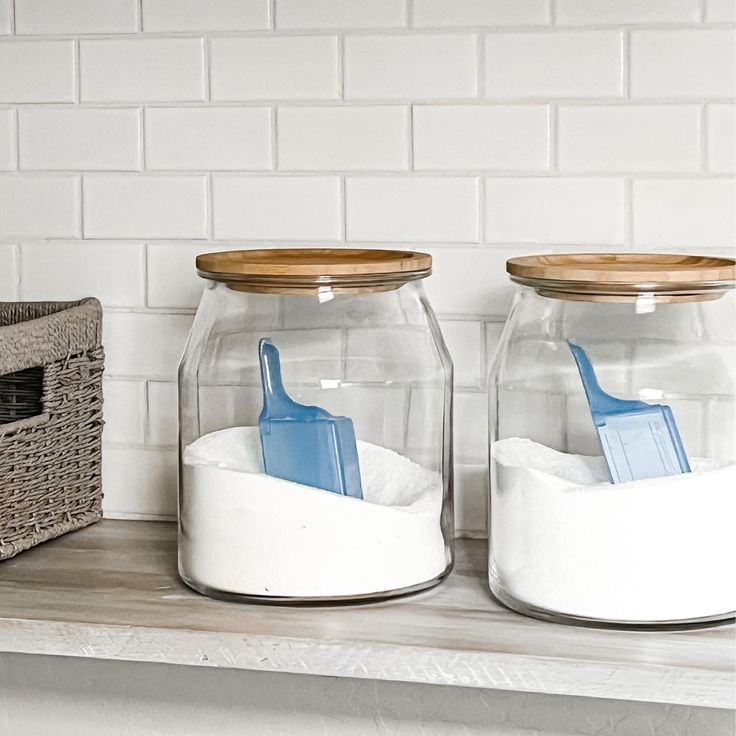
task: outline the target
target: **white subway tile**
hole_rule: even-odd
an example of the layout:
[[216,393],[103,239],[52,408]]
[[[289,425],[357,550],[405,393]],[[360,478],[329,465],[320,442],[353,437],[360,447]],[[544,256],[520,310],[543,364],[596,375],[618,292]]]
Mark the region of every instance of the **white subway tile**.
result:
[[161,108],[147,108],[145,115],[145,132],[146,164],[148,168],[173,170],[180,169],[209,170],[261,170],[271,168],[271,151],[270,110],[266,108],[207,107],[203,108]]
[[177,452],[172,449],[105,447],[103,451],[102,480],[104,490],[103,511],[105,515],[145,514],[175,517],[177,510]]
[[416,169],[504,169],[538,170],[548,168],[549,146],[549,122],[547,105],[513,106],[418,106],[413,109],[414,161]]
[[85,101],[171,101],[201,100],[205,99],[203,43],[202,39],[192,38],[171,38],[167,39],[128,39],[80,40],[81,98]]
[[143,245],[139,243],[101,242],[75,242],[53,242],[25,243],[21,244],[21,290],[22,298],[28,300],[70,300],[93,296],[98,297],[104,306],[119,307],[133,307],[142,305],[144,284],[144,256]]
[[283,99],[305,99],[316,98],[335,99],[338,95],[338,77],[337,38],[324,36],[312,37],[287,37],[235,38],[212,38],[211,43],[211,62],[212,98],[216,100]]
[[423,282],[431,303],[436,312],[443,315],[483,315],[501,320],[506,318],[514,293],[514,288],[505,270],[506,259],[522,254],[550,252],[550,248],[537,246],[523,250],[493,246],[466,248],[454,246],[438,248],[421,248],[430,252],[433,258],[433,275]]
[[16,121],[13,109],[0,109],[0,170],[10,170],[16,168]]
[[736,194],[733,180],[655,180],[633,181],[633,235],[635,245],[658,246],[680,245],[692,247],[695,251],[700,246],[714,246],[732,247],[736,237],[734,209]]
[[486,393],[465,393],[457,390],[454,395],[454,426],[453,430],[454,438],[454,454],[460,463],[465,462],[475,463],[484,461],[488,455],[488,398]]
[[86,238],[203,238],[207,236],[206,219],[206,178],[202,176],[172,177],[157,176],[143,177],[130,175],[90,176],[84,178],[84,234]]
[[178,388],[176,383],[169,382],[148,381],[148,426],[146,440],[147,444],[162,446],[176,446],[178,439]]
[[276,27],[282,29],[317,28],[332,28],[339,29],[389,27],[400,27],[406,24],[405,0],[372,0],[368,3],[363,0],[278,0],[276,7]]
[[454,495],[455,527],[458,537],[468,532],[475,534],[485,532],[487,524],[487,513],[488,483],[489,477],[487,463],[470,465],[456,463],[454,467]]
[[204,2],[200,0],[142,0],[143,31],[192,31],[196,32],[213,31],[235,31],[267,29],[269,25],[269,0],[208,0]]
[[624,239],[624,186],[622,180],[585,178],[546,178],[503,178],[486,180],[486,239],[495,242],[622,244]]
[[79,182],[78,177],[56,176],[0,175],[0,232],[4,239],[17,237],[21,238],[72,237],[79,235],[80,223]]
[[694,105],[650,105],[646,106],[598,106],[560,107],[558,113],[558,144],[559,168],[564,171],[659,171],[663,172],[682,171],[697,171],[699,167],[699,108]]
[[12,33],[12,6],[13,0],[0,0],[0,35],[7,35]]
[[195,259],[198,254],[216,251],[222,249],[211,243],[201,243],[194,245],[186,243],[174,244],[148,244],[147,249],[147,303],[149,307],[162,308],[195,308],[199,303],[205,282],[196,272]]
[[58,102],[73,101],[75,97],[74,52],[74,42],[70,40],[7,42],[0,43],[0,102]]
[[20,167],[24,169],[67,169],[134,170],[140,168],[139,133],[139,113],[137,109],[21,108],[19,112],[20,150]]
[[734,105],[710,105],[707,109],[707,157],[709,171],[723,173],[733,173],[736,167],[736,118]]
[[546,24],[549,19],[547,0],[454,0],[450,3],[446,0],[414,0],[414,27],[442,27]]
[[556,0],[555,22],[564,25],[658,23],[676,23],[697,22],[699,18],[699,0],[614,0]]
[[[200,385],[198,393],[199,409],[199,431],[204,434],[231,427],[240,426],[257,426],[262,400],[262,389],[258,385],[249,386],[227,385]],[[168,427],[159,429],[166,432],[170,443],[171,429],[170,422],[166,422]]]
[[98,33],[131,33],[136,31],[137,13],[136,0],[56,0],[52,2],[45,0],[15,0],[15,18],[16,34],[75,34]]
[[732,30],[707,29],[703,30],[637,31],[631,34],[631,92],[633,97],[707,97],[716,96],[733,97],[736,84],[736,63],[734,34]]
[[474,242],[478,239],[478,210],[477,179],[468,177],[416,178],[355,177],[346,179],[347,238],[354,241],[377,241],[410,242],[414,240]]
[[167,380],[175,380],[178,366],[193,318],[191,315],[121,312],[106,311],[104,315],[103,332],[103,341],[106,353],[106,372],[113,377],[138,377]]
[[13,301],[18,299],[18,282],[19,284],[18,271],[17,246],[14,244],[0,244],[0,300],[9,301]]
[[103,434],[103,441],[107,444],[142,444],[144,439],[145,393],[145,381],[105,380],[103,384],[103,413],[105,424]]
[[494,34],[486,36],[485,47],[486,95],[493,97],[617,97],[623,95],[622,44],[621,33],[617,31]]
[[306,107],[280,108],[278,112],[278,158],[279,168],[288,170],[399,169],[407,168],[407,140],[408,112],[406,108],[397,106],[381,107]]
[[482,323],[478,321],[441,320],[440,325],[443,336],[453,361],[455,386],[478,386],[480,382],[481,360],[481,339]]
[[732,22],[736,21],[736,3],[732,0],[706,0],[706,7],[705,18],[706,22]]
[[334,240],[340,237],[340,188],[338,177],[222,177],[214,176],[213,183],[214,233],[216,238],[274,239],[297,240]]
[[345,39],[345,97],[378,99],[383,98],[430,99],[444,97],[471,98],[477,95],[476,42],[474,35],[390,36],[350,36]]
[[[352,417],[356,439],[368,442],[405,454],[407,405],[409,386],[357,386],[343,386],[333,389],[318,389],[300,388],[294,391],[294,398],[301,403],[323,407],[334,415]],[[262,402],[258,396],[258,406]]]

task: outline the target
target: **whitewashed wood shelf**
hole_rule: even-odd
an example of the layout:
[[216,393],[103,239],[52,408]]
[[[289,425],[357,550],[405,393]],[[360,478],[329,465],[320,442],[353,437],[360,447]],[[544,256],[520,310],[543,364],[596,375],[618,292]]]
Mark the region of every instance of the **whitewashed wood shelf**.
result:
[[491,599],[485,580],[485,543],[478,541],[458,541],[456,570],[442,586],[414,597],[371,605],[330,608],[298,608],[246,605],[214,601],[190,591],[176,577],[176,526],[168,522],[107,521],[48,543],[0,564],[0,651],[361,678],[733,708],[736,692],[734,630],[732,626],[685,632],[629,632],[576,628],[537,621],[509,612]]

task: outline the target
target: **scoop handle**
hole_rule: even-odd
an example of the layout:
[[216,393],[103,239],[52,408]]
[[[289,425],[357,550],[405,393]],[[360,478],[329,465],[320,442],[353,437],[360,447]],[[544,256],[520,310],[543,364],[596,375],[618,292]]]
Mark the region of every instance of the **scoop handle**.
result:
[[263,395],[263,409],[261,413],[261,418],[275,418],[288,416],[298,405],[288,396],[283,385],[281,373],[280,358],[278,350],[272,343],[269,338],[262,338],[259,342],[259,357]]
[[625,400],[614,397],[603,391],[598,382],[592,365],[585,351],[571,339],[567,341],[576,363],[583,385],[591,412],[595,420],[599,415],[611,415],[638,409],[646,409],[649,405],[644,402],[635,400]]

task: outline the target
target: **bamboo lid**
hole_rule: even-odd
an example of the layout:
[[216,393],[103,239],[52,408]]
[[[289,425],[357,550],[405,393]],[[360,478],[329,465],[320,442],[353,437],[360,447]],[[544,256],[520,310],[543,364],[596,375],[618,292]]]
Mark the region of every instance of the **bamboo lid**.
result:
[[341,287],[368,291],[395,288],[408,281],[423,278],[431,274],[432,259],[429,254],[409,251],[370,249],[332,248],[277,248],[218,252],[199,255],[196,259],[197,271],[201,277],[227,282],[236,288],[284,293],[302,290],[312,290],[325,286]]
[[602,300],[607,295],[618,299],[646,294],[655,294],[685,297],[733,288],[736,277],[736,260],[730,258],[677,254],[615,253],[578,253],[537,255],[513,258],[507,261],[507,271],[514,281],[535,287],[546,295],[551,295],[555,292],[578,295],[578,299]]

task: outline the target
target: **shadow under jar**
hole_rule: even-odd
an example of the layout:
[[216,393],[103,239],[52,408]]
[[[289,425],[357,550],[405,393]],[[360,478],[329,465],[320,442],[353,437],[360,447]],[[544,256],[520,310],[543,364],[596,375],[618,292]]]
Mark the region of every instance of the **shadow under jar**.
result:
[[[452,567],[452,363],[420,281],[431,273],[431,256],[422,253],[364,249],[266,249],[205,254],[197,258],[197,271],[206,284],[179,371],[180,448],[179,499],[179,573],[188,586],[213,597],[267,603],[325,603],[390,597],[429,588],[443,579]],[[284,386],[291,399],[353,420],[362,486],[360,499],[265,474],[258,419],[264,402],[259,361],[259,342],[268,337],[279,352]]]
[[[732,532],[736,511],[736,469],[734,381],[734,259],[660,254],[562,254],[513,258],[506,263],[512,280],[520,285],[490,371],[490,521],[489,578],[492,594],[507,606],[528,615],[561,622],[642,627],[702,624],[732,619],[736,608],[736,535]],[[627,463],[638,453],[640,466],[655,466],[669,438],[638,418],[628,420],[632,431],[609,439],[594,420],[570,345],[571,340],[586,352],[602,390],[614,397],[670,407],[691,471],[650,478],[632,465],[635,479],[615,483],[603,450],[619,441]]]

